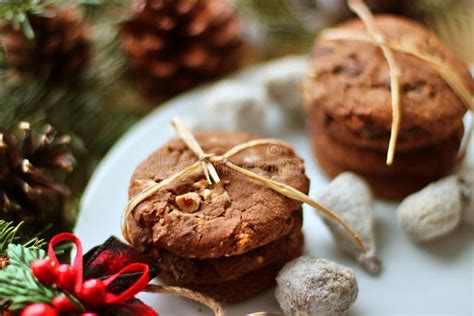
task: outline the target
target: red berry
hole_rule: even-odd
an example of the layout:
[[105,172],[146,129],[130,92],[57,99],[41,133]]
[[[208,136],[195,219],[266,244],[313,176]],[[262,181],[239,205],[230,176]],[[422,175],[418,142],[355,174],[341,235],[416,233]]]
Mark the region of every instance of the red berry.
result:
[[23,316],[59,316],[59,315],[55,309],[49,305],[41,303],[36,303],[28,306],[24,309],[23,310],[20,315]]
[[92,308],[99,307],[103,304],[105,298],[106,292],[106,285],[101,280],[97,279],[91,279],[84,282],[78,295],[81,302],[85,305]]
[[33,261],[31,265],[31,269],[33,274],[38,280],[40,283],[45,284],[52,284],[55,282],[56,278],[56,270],[51,261],[46,259],[38,259]]
[[76,308],[73,304],[70,299],[64,296],[58,296],[54,298],[51,303],[59,312],[64,313],[68,313],[72,312],[76,310]]
[[83,313],[79,316],[98,316],[98,314],[91,312],[85,312],[87,313]]
[[77,272],[71,265],[67,264],[61,264],[58,268],[56,274],[57,272],[57,276],[56,285],[61,289],[69,292],[73,292],[74,290],[77,274]]

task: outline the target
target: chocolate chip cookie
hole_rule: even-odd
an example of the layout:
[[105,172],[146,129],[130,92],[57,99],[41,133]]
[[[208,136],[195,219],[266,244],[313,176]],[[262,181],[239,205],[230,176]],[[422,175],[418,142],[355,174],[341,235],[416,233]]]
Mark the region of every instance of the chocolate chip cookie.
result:
[[[317,159],[322,160],[321,165],[330,176],[338,175],[335,171],[356,171],[375,184],[373,188],[376,194],[384,192],[383,196],[401,197],[429,181],[435,180],[449,172],[460,160],[458,153],[464,130],[463,120],[467,107],[445,80],[424,61],[414,56],[394,50],[394,56],[401,70],[400,91],[401,122],[393,165],[388,166],[385,162],[391,133],[392,113],[389,66],[380,48],[371,43],[355,40],[330,40],[322,38],[317,40],[312,52],[309,66],[303,87],[303,95],[306,113],[308,130]],[[375,22],[388,41],[412,46],[439,60],[457,74],[467,89],[474,92],[474,82],[466,65],[430,31],[413,21],[389,15],[375,16]],[[365,31],[364,23],[357,18],[336,27],[342,30]],[[399,183],[398,189],[393,187],[394,182]],[[391,186],[394,192],[387,192]],[[413,177],[423,181],[413,181]]]
[[[138,249],[151,255],[157,260],[163,270],[162,279],[169,283],[200,290],[214,297],[228,301],[241,300],[272,285],[279,266],[302,253],[303,237],[301,230],[302,220],[301,203],[283,196],[265,185],[235,171],[222,164],[215,163],[221,182],[209,184],[201,170],[186,175],[169,184],[134,208],[127,220],[129,240]],[[288,185],[304,193],[308,192],[309,180],[305,174],[304,163],[289,146],[271,144],[248,148],[229,158],[232,163],[255,173]],[[199,159],[181,139],[173,139],[157,150],[137,167],[132,177],[129,192],[131,199],[151,184],[164,180],[195,163]],[[198,142],[206,153],[220,155],[237,145],[256,139],[253,135],[235,132],[202,132],[195,135]],[[220,289],[227,289],[225,296]]]

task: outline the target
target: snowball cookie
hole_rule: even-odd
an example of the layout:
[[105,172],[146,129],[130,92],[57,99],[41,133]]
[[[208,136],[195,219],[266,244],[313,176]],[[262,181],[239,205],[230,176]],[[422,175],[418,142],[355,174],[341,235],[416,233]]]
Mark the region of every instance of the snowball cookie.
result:
[[302,82],[306,72],[306,63],[303,63],[299,60],[295,60],[290,58],[276,68],[272,67],[267,69],[264,75],[264,84],[266,92],[270,100],[274,102],[283,113],[289,118],[299,123],[304,121],[304,116],[303,101],[300,93]]
[[230,80],[227,80],[215,86],[207,93],[203,99],[203,111],[202,115],[203,119],[201,123],[203,128],[208,129],[219,129],[233,131],[242,131],[260,134],[264,131],[268,108],[268,104],[262,89],[262,87],[254,87]]
[[341,225],[337,224],[327,218],[322,217],[324,221],[330,229],[337,243],[338,247],[350,255],[365,269],[370,273],[374,274],[378,274],[381,269],[382,261],[378,258],[374,225],[374,216],[373,199],[371,191],[364,179],[353,173],[349,172],[344,172],[338,176],[317,195],[317,199],[321,204],[330,209],[344,220],[358,235],[367,252],[362,253]]
[[474,226],[474,167],[466,167],[462,169],[458,173],[460,179],[462,190],[462,195],[464,203],[463,212],[463,218],[464,222]]
[[398,220],[401,227],[414,241],[428,241],[436,239],[448,234],[454,230],[459,224],[462,218],[462,195],[461,188],[458,184],[458,177],[454,175],[442,179],[429,185],[420,191],[409,196],[398,206]]
[[356,299],[358,294],[358,289],[356,277],[351,269],[325,259],[318,259],[307,256],[303,256],[288,262],[279,273],[276,279],[277,285],[275,296],[285,314],[293,316],[305,315],[312,316],[342,316]]

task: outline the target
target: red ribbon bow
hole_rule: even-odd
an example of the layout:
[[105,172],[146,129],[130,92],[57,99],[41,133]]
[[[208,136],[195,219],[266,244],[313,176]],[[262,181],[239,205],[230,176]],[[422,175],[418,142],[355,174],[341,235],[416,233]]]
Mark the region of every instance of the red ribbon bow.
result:
[[[119,277],[127,273],[142,273],[141,277],[134,282],[129,288],[117,295],[112,293],[107,292],[103,302],[105,305],[118,304],[124,303],[134,298],[137,294],[145,289],[149,281],[149,268],[147,264],[141,263],[133,263],[124,267],[118,272],[102,281],[107,287]],[[76,295],[80,293],[83,283],[83,252],[82,243],[76,235],[69,233],[61,233],[52,238],[49,244],[48,251],[48,255],[50,259],[56,266],[60,265],[55,253],[54,248],[57,244],[64,242],[71,242],[75,244],[76,248],[76,254],[72,264],[73,268],[76,272],[74,284],[74,291]]]

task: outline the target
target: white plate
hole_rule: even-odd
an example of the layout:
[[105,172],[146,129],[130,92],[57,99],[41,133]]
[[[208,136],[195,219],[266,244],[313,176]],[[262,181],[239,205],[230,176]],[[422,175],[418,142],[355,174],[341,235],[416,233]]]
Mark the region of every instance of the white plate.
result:
[[[305,206],[304,213],[305,252],[310,255],[336,261],[354,269],[358,279],[359,296],[348,315],[473,315],[474,289],[474,236],[472,228],[465,225],[446,239],[425,245],[417,245],[411,242],[398,226],[395,214],[395,204],[378,201],[376,205],[377,232],[380,255],[384,262],[383,273],[378,277],[370,276],[352,261],[337,250],[328,230],[310,207]],[[120,228],[120,217],[127,200],[127,188],[134,168],[154,150],[175,135],[169,123],[172,116],[190,117],[196,115],[200,97],[213,86],[208,86],[187,93],[161,106],[131,129],[112,149],[98,168],[89,184],[83,199],[76,232],[82,240],[86,249],[101,243],[112,234],[121,237]],[[292,127],[284,122],[271,122],[270,136],[288,141],[306,161],[308,175],[311,179],[311,197],[328,181],[319,170],[310,150],[309,143],[302,126]],[[161,294],[139,294],[140,298],[153,307],[162,315],[211,315],[206,308],[188,300]],[[226,306],[227,315],[240,316],[250,312],[265,311],[281,312],[271,289],[243,303]],[[305,67],[305,57],[291,57],[241,72],[232,78],[246,84],[261,85],[263,74],[290,63]],[[468,160],[472,165],[474,153],[472,145]]]

